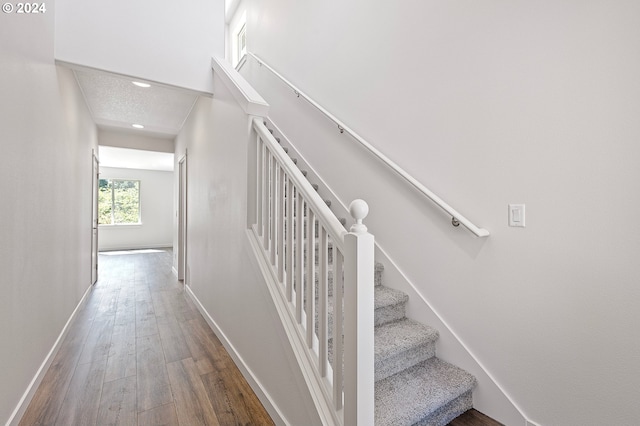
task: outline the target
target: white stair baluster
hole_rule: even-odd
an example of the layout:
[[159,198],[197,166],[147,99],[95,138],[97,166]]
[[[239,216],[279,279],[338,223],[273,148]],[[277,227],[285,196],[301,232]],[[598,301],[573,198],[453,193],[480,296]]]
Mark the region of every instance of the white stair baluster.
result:
[[278,279],[281,284],[285,284],[284,276],[285,272],[285,264],[284,266],[285,258],[285,221],[286,214],[285,210],[286,178],[284,170],[279,165],[278,170],[278,206],[277,227],[278,229],[277,236]]
[[315,218],[315,214],[309,206],[307,208],[307,221],[306,225],[307,229],[307,252],[306,254],[307,270],[305,282],[306,289],[305,294],[305,310],[307,323],[306,326],[306,330],[307,344],[309,348],[313,347],[314,324],[315,290]]
[[272,213],[271,206],[272,199],[271,194],[271,164],[272,162],[270,152],[265,145],[264,158],[264,177],[263,181],[264,185],[264,218],[263,222],[264,224],[263,245],[265,250],[268,251],[270,246],[271,216]]
[[277,177],[278,165],[275,157],[271,156],[271,192],[270,201],[271,205],[270,216],[270,243],[269,247],[270,251],[270,262],[274,267],[276,264],[276,244],[277,236],[276,238],[277,226],[277,209],[278,205],[277,198]]
[[319,369],[321,377],[327,376],[328,352],[328,261],[327,257],[328,251],[328,242],[326,229],[319,223],[318,261],[318,328],[319,350]]
[[304,241],[304,211],[305,207],[304,200],[301,194],[299,192],[297,195],[296,222],[296,241],[295,245],[296,261],[295,277],[296,287],[296,320],[298,324],[302,323],[303,298],[305,289],[304,280],[304,273],[305,269],[304,260],[304,250],[305,246]]
[[287,299],[290,303],[293,299],[294,261],[294,237],[295,233],[294,222],[295,209],[294,211],[295,201],[295,194],[293,182],[288,179],[287,182],[287,203],[286,210],[287,214],[286,235],[286,247],[284,255],[286,254],[285,263]]
[[336,410],[340,410],[343,405],[343,331],[343,261],[343,255],[334,244],[333,251],[334,272],[333,279],[333,296],[334,300],[333,321],[333,370],[333,399]]
[[256,136],[256,165],[257,169],[256,178],[256,224],[258,236],[263,236],[264,231],[263,220],[263,216],[264,184],[264,145],[260,136]]

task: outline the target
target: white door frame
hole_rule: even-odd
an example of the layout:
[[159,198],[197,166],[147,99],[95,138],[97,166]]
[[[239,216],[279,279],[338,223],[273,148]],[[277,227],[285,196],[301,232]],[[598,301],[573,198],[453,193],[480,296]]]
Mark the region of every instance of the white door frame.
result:
[[177,258],[178,268],[178,280],[185,282],[186,274],[187,244],[187,154],[185,150],[185,154],[180,159],[178,163],[178,248]]
[[96,283],[98,278],[98,219],[99,215],[98,211],[99,177],[99,161],[95,149],[92,149],[92,206],[91,211],[92,209],[91,252],[91,283],[92,285]]

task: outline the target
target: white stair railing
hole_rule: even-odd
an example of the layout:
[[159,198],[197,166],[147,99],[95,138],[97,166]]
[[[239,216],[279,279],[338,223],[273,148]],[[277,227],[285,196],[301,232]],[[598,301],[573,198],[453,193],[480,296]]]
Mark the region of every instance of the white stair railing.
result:
[[356,200],[351,204],[350,211],[356,222],[348,233],[258,117],[252,120],[252,146],[249,153],[252,173],[249,180],[249,228],[260,243],[261,253],[271,273],[271,294],[279,298],[278,305],[286,307],[283,321],[288,322],[294,352],[304,371],[304,375],[324,424],[349,425],[374,425],[374,239],[362,222],[368,213],[368,206],[363,200]]

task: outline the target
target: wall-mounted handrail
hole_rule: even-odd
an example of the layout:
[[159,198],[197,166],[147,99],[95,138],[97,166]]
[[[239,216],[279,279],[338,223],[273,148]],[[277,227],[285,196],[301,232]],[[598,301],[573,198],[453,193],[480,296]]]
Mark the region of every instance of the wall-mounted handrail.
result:
[[414,187],[452,217],[452,223],[456,226],[460,223],[478,237],[488,237],[489,231],[475,225],[469,220],[414,178],[394,162],[381,152],[370,144],[354,131],[303,92],[284,77],[255,54],[248,52],[248,55],[254,58],[259,64],[267,69],[293,90],[296,96],[302,98],[322,113],[330,120],[336,124],[340,133],[346,133],[348,134],[370,152],[377,157],[397,174],[403,178]]

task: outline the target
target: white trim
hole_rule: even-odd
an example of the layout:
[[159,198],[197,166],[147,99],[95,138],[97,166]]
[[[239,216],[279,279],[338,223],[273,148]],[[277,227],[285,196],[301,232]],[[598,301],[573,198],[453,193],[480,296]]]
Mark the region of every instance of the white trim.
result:
[[24,393],[13,412],[7,421],[5,426],[17,426],[29,405],[35,393],[52,363],[69,329],[70,325],[74,319],[77,313],[86,301],[88,295],[94,287],[91,284],[87,289],[79,302],[67,321],[60,334],[30,383]]
[[177,195],[177,245],[176,249],[177,261],[177,279],[185,283],[187,272],[187,238],[188,234],[187,230],[188,226],[187,216],[188,200],[188,173],[187,152],[186,148],[184,154],[178,161],[178,174],[177,178],[178,182]]
[[277,425],[290,426],[281,412],[270,396],[248,366],[230,341],[214,320],[209,314],[187,283],[184,287],[187,294],[191,299],[210,327],[212,329],[234,361],[253,390],[271,417]]
[[133,245],[120,245],[100,247],[99,252],[111,251],[120,250],[128,250],[151,249],[155,249],[172,248],[173,244],[171,243],[163,243],[159,244],[155,244]]
[[90,277],[91,285],[95,284],[98,279],[99,238],[99,186],[100,164],[96,149],[92,147],[92,177],[91,175],[92,189],[91,218],[91,256]]
[[247,56],[246,54],[242,56],[242,57],[238,62],[235,67],[236,71],[240,71],[246,63],[247,61]]
[[226,87],[228,88],[240,106],[246,114],[264,117],[268,116],[269,105],[258,93],[238,72],[229,62],[223,59],[212,57],[211,64],[214,74],[221,78]]

